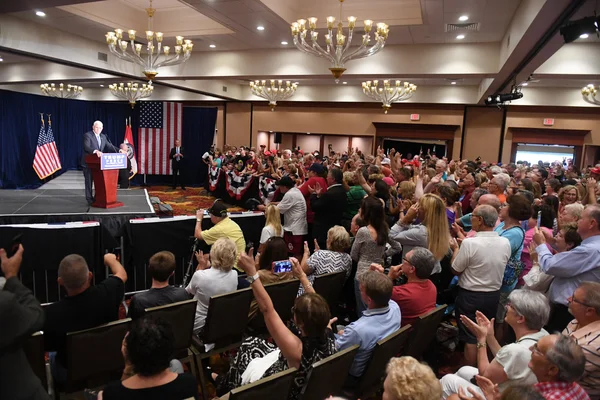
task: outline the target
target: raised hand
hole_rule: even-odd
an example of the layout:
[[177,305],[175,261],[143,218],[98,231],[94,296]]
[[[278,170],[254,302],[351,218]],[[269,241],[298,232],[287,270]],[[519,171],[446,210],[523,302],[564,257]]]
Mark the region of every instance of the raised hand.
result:
[[491,337],[490,338],[494,337],[494,327],[495,317],[490,320],[482,313],[480,311],[476,311],[476,320],[478,325],[486,329],[487,331],[487,337]]
[[292,264],[292,269],[293,275],[298,279],[302,279],[300,278],[306,277],[306,275],[301,266],[299,261],[294,257],[290,257],[289,259]]
[[19,247],[15,254],[12,257],[8,258],[5,250],[0,248],[0,255],[1,269],[6,279],[9,279],[18,275],[22,261],[22,257],[24,249],[20,243]]
[[209,254],[204,254],[202,250],[195,252],[195,256],[198,263],[197,270],[204,270],[210,268],[209,258]]
[[238,260],[238,267],[242,268],[248,276],[253,276],[257,273],[253,255],[254,248],[251,248],[248,253],[242,252]]
[[314,238],[314,244],[315,252],[319,250],[321,250],[319,245],[316,238],[315,240]]
[[471,333],[476,336],[478,342],[482,342],[486,339],[488,332],[487,326],[481,326],[471,320],[471,319],[464,315],[461,315],[460,318],[461,322],[468,328]]
[[402,265],[394,265],[396,266],[391,266],[388,275],[389,278],[393,280],[398,279],[402,273],[401,269]]

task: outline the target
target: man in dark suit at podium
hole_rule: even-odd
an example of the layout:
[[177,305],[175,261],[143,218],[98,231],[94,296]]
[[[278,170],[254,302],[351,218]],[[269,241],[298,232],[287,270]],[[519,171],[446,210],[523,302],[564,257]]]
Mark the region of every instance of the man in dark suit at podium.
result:
[[177,179],[178,173],[181,183],[181,189],[186,190],[184,182],[183,184],[185,174],[184,165],[184,151],[182,146],[181,148],[181,142],[177,139],[175,142],[175,147],[172,148],[170,152],[170,157],[172,165],[173,181],[173,189],[176,189],[177,185]]
[[83,147],[84,151],[81,162],[82,164],[85,181],[85,194],[88,205],[91,205],[95,200],[92,193],[92,182],[93,184],[92,171],[87,166],[85,159],[86,155],[95,154],[100,158],[104,152],[115,153],[122,152],[110,142],[106,135],[102,134],[103,124],[101,121],[94,121],[92,131],[86,132],[83,137]]

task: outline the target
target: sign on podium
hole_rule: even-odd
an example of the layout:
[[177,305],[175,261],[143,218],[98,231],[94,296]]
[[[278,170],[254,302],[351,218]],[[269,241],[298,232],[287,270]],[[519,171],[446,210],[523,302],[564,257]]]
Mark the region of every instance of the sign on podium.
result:
[[86,163],[88,167],[92,172],[95,189],[95,201],[91,206],[101,208],[114,208],[123,206],[123,203],[117,201],[117,186],[119,169],[127,168],[127,155],[118,153],[104,153],[100,158],[96,154],[86,155]]

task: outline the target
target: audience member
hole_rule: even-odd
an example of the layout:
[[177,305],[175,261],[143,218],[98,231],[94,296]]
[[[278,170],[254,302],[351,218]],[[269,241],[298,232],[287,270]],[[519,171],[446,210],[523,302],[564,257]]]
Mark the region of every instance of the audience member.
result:
[[[198,210],[196,214],[197,220],[195,227],[194,235],[196,239],[204,241],[207,245],[212,246],[219,238],[227,238],[234,241],[238,258],[240,253],[245,251],[246,242],[242,231],[238,224],[229,218],[226,205],[220,200],[216,200],[213,204],[207,211],[214,226],[207,230],[203,231],[201,227],[204,215],[204,210]],[[233,267],[237,269],[237,258],[233,262]]]
[[580,219],[584,210],[584,206],[579,203],[573,203],[566,206],[562,208],[562,212],[559,215],[559,225],[571,223],[576,222]]
[[359,381],[370,358],[372,352],[378,341],[400,329],[401,315],[398,305],[391,299],[393,284],[391,280],[384,275],[374,271],[367,271],[359,277],[361,297],[367,308],[359,319],[338,331],[335,344],[338,351],[343,350],[356,344],[360,346],[355,357],[345,386],[352,388]]
[[596,400],[600,399],[600,283],[596,282],[583,282],[575,291],[569,299],[569,311],[575,318],[567,326],[562,334],[572,337],[582,347],[586,360],[585,371],[578,381],[579,385],[586,391],[592,400]]
[[268,239],[272,237],[283,237],[283,228],[281,224],[281,215],[278,209],[275,205],[267,205],[265,212],[265,225],[261,231],[260,242],[260,246],[258,250],[259,253],[262,253],[264,246]]
[[175,373],[170,368],[170,364],[174,351],[174,337],[171,327],[165,321],[145,317],[134,321],[130,330],[125,337],[121,348],[125,364],[125,368],[122,381],[109,383],[99,394],[98,399],[103,400],[165,400],[198,399],[198,386],[195,377],[188,373]]
[[491,178],[490,182],[488,186],[488,191],[492,194],[496,195],[501,203],[505,203],[507,199],[505,192],[507,187],[510,182],[510,177],[506,174],[500,173]]
[[347,187],[346,192],[346,205],[343,214],[342,225],[350,232],[350,223],[354,216],[358,213],[362,200],[367,194],[358,183],[358,180],[355,172],[347,171],[343,175],[345,187]]
[[194,333],[197,335],[201,334],[204,326],[211,297],[222,294],[234,291],[237,289],[238,282],[237,273],[232,270],[234,263],[238,257],[235,243],[231,239],[225,238],[219,238],[213,244],[210,251],[210,263],[209,260],[209,255],[204,255],[202,251],[197,252],[196,256],[198,263],[197,269],[185,290],[194,297],[197,301],[196,313],[194,325]]
[[283,199],[277,205],[279,212],[284,216],[284,239],[288,246],[289,253],[301,258],[303,251],[304,236],[308,234],[307,215],[307,208],[305,199],[299,189],[295,187],[294,181],[288,177],[284,177],[275,183],[283,195]]
[[[476,322],[465,316],[460,317],[462,323],[475,335],[477,344],[477,368],[466,366],[459,369],[456,374],[446,374],[441,380],[444,399],[457,392],[461,387],[465,390],[470,388],[482,395],[482,390],[470,381],[478,374],[491,380],[494,384],[498,384],[500,392],[512,384],[526,384],[530,385],[536,383],[534,372],[527,367],[531,357],[530,347],[534,345],[542,338],[549,334],[542,328],[549,318],[550,308],[547,300],[542,293],[519,289],[512,292],[509,297],[509,302],[507,306],[506,321],[514,331],[516,336],[516,342],[501,347],[494,335],[494,321],[489,319],[481,312],[476,312]],[[494,358],[490,363],[488,357],[488,347]]]
[[538,255],[541,272],[542,271],[555,277],[549,291],[549,297],[552,307],[552,313],[548,327],[552,331],[562,331],[570,321],[571,317],[568,311],[568,299],[580,284],[585,281],[600,282],[600,205],[587,205],[578,224],[578,232],[582,239],[581,245],[569,251],[554,255],[547,249],[545,237],[541,231],[537,230],[533,237]]
[[94,286],[91,285],[92,274],[89,270],[86,260],[80,255],[72,254],[63,258],[59,265],[58,274],[58,284],[66,290],[66,297],[45,307],[46,320],[44,326],[44,345],[50,353],[50,364],[53,378],[57,383],[62,384],[67,380],[66,359],[66,334],[98,326],[118,319],[119,308],[124,296],[124,285],[127,280],[127,273],[114,254],[109,253],[104,255],[104,263],[113,274]]
[[386,369],[387,375],[383,385],[384,389],[382,400],[436,400],[441,398],[442,392],[440,384],[431,368],[425,364],[421,363],[412,357],[407,356],[396,358],[392,358],[389,362]]
[[31,334],[42,329],[44,322],[44,314],[41,306],[30,290],[25,287],[18,279],[24,249],[20,244],[18,249],[12,257],[8,258],[5,250],[0,248],[0,267],[6,282],[0,293],[0,320],[2,324],[0,331],[0,399],[11,399],[49,400],[50,396],[44,389],[39,379],[32,370],[23,349],[23,341]]
[[[315,214],[310,205],[311,199],[311,195],[318,186],[323,192],[327,190],[328,185],[326,180],[323,176],[325,169],[323,165],[319,162],[315,162],[307,168],[307,173],[308,179],[298,188],[305,200],[306,209],[305,213],[305,217],[307,221],[309,240],[312,247],[313,232],[312,232],[315,216]],[[302,242],[300,245],[300,253],[302,250]],[[294,253],[294,255],[301,255],[298,253]]]
[[149,260],[148,271],[152,280],[151,288],[145,292],[139,293],[133,296],[129,305],[128,317],[135,319],[144,315],[147,308],[155,307],[187,300],[191,298],[184,288],[169,285],[169,280],[174,273],[176,266],[176,260],[173,253],[166,251],[162,251],[153,255]]
[[310,206],[314,214],[314,219],[313,236],[319,245],[319,247],[325,247],[329,229],[336,225],[341,225],[343,213],[346,207],[347,201],[346,192],[342,184],[343,176],[341,169],[337,168],[333,168],[328,172],[327,179],[328,188],[317,186],[308,188],[312,193],[310,201]]
[[459,201],[461,202],[462,210],[463,214],[471,213],[474,208],[471,204],[471,197],[473,196],[475,189],[479,186],[479,182],[480,183],[473,173],[467,173],[464,179],[461,179],[458,184],[458,185],[462,192]]
[[532,266],[532,261],[529,253],[529,249],[537,224],[538,212],[541,216],[540,222],[541,222],[540,228],[548,235],[552,237],[554,218],[555,214],[552,208],[547,205],[533,205],[530,217],[528,221],[526,221],[528,230],[527,228],[524,238],[521,256],[521,260],[525,266],[519,276],[519,280],[517,285],[520,287],[524,285],[523,277],[528,274]]
[[465,343],[465,358],[468,365],[474,365],[476,360],[476,349],[477,339],[461,321],[460,317],[464,315],[471,319],[475,319],[475,311],[477,310],[488,318],[494,317],[497,311],[505,266],[511,255],[511,250],[509,240],[500,236],[493,230],[498,214],[492,206],[486,205],[480,205],[473,211],[472,222],[473,230],[478,233],[474,237],[464,240],[459,248],[456,240],[451,240],[451,245],[453,252],[452,269],[455,274],[459,275],[458,292],[455,303],[457,320],[459,331],[459,339]]

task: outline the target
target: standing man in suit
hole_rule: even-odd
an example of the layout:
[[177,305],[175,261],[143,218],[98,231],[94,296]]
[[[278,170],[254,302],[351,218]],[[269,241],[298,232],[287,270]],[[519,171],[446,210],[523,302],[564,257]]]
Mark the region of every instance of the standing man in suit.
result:
[[184,190],[186,190],[185,186],[183,182],[185,173],[184,168],[184,151],[182,146],[181,148],[181,141],[177,138],[175,142],[175,147],[172,148],[170,152],[170,157],[172,165],[173,179],[173,189],[176,189],[177,185],[177,175],[180,174],[181,188]]
[[95,154],[100,158],[104,152],[114,152],[112,153],[122,152],[110,142],[106,135],[102,134],[103,124],[101,121],[94,121],[92,131],[85,132],[83,139],[83,144],[84,152],[82,158],[82,164],[85,181],[85,194],[88,205],[91,205],[95,200],[92,193],[92,172],[87,166],[85,158],[88,155]]

